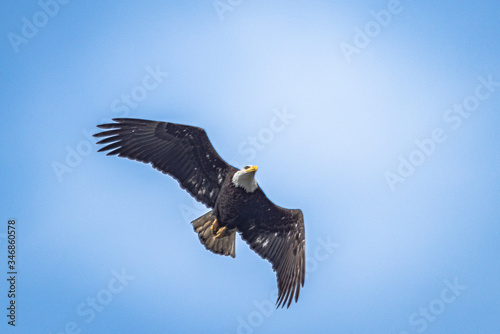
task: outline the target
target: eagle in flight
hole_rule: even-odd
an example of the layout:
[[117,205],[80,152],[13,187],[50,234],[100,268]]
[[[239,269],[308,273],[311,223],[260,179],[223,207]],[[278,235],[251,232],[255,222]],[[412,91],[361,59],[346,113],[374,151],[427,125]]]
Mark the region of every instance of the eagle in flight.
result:
[[287,209],[276,205],[268,199],[255,180],[257,166],[249,165],[238,169],[225,162],[218,154],[210,142],[206,133],[202,128],[166,122],[124,118],[114,118],[114,123],[97,125],[103,131],[93,135],[102,139],[96,144],[107,144],[98,151],[109,151],[106,155],[116,155],[145,163],[149,163],[156,169],[175,178],[183,189],[187,191],[197,200],[203,203],[212,210],[192,222],[193,227],[203,245],[213,253],[235,257],[235,235],[238,231],[241,236],[257,254],[270,262],[277,276],[278,296],[276,303],[277,307],[289,307],[293,299],[298,300],[300,289],[304,284],[305,274],[305,236],[303,215],[301,209]]

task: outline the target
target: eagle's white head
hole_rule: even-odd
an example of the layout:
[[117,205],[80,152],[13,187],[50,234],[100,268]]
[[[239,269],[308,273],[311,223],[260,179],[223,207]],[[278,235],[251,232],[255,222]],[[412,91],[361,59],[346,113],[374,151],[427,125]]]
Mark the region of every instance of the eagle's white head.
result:
[[233,184],[237,187],[242,187],[248,192],[252,192],[256,190],[258,186],[256,181],[254,177],[257,170],[257,166],[247,165],[235,173],[232,179]]

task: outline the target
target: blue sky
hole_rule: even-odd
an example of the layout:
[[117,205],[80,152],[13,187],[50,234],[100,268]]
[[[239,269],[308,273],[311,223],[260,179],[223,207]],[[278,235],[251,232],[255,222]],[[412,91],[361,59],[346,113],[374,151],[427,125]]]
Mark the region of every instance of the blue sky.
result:
[[[2,277],[7,277],[7,221],[15,218],[17,228],[16,329],[7,324],[8,282],[0,280],[1,332],[36,333],[320,333],[498,333],[500,329],[500,242],[499,116],[500,102],[500,4],[496,1],[429,2],[417,1],[273,1],[168,1],[41,1],[3,2],[0,22],[2,134],[0,254]],[[239,168],[250,163],[258,165],[257,180],[268,196],[279,205],[303,210],[306,222],[307,279],[298,303],[285,310],[273,310],[277,283],[270,266],[238,239],[235,260],[206,252],[188,223],[208,210],[179,188],[177,182],[143,164],[100,154],[91,136],[97,124],[115,117],[135,117],[203,126],[220,155]]]

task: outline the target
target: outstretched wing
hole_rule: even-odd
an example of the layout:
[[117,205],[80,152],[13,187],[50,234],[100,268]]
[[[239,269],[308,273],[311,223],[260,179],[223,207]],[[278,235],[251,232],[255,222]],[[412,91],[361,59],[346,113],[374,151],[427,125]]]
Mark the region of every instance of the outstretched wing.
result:
[[175,178],[180,184],[182,188],[186,190],[195,198],[209,207],[213,207],[226,175],[235,168],[228,164],[220,157],[211,144],[205,131],[201,128],[173,123],[161,122],[137,119],[114,118],[115,123],[98,125],[99,128],[108,130],[93,135],[99,138],[104,137],[97,144],[109,144],[98,151],[110,151],[106,155],[116,155],[150,164],[156,169]]
[[271,262],[273,269],[277,275],[278,292],[277,307],[289,307],[293,299],[298,300],[300,289],[304,284],[305,274],[305,236],[303,215],[300,209],[287,209],[277,206],[270,201],[260,189],[256,190],[263,194],[258,196],[258,201],[252,205],[254,212],[248,215],[249,219],[237,227],[242,237],[258,255]]

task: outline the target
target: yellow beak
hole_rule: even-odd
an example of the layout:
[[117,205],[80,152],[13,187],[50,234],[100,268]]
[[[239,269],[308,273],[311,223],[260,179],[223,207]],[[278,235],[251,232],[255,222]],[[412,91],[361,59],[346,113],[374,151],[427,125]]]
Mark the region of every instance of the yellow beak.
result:
[[252,166],[246,170],[247,174],[249,172],[256,172],[258,168],[257,166]]

